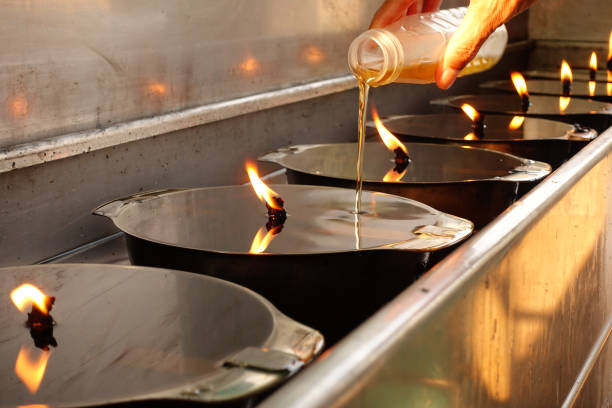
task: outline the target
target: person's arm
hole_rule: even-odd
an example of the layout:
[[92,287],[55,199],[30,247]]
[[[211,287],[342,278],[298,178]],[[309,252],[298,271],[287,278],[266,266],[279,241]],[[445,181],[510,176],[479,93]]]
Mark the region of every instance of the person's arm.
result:
[[[476,54],[488,36],[498,27],[533,4],[537,0],[471,0],[464,20],[450,40],[436,73],[436,83],[442,89],[447,89],[452,85],[458,74]],[[372,20],[370,28],[380,28],[390,24],[407,15],[438,10],[441,0],[386,0],[378,10]]]

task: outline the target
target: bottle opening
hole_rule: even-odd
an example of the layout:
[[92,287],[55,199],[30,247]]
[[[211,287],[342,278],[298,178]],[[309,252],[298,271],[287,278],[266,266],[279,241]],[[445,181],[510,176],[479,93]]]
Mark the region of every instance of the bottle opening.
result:
[[381,44],[368,31],[356,38],[351,45],[349,49],[349,66],[354,75],[360,80],[366,82],[376,82],[381,79],[385,71],[386,60],[384,50]]

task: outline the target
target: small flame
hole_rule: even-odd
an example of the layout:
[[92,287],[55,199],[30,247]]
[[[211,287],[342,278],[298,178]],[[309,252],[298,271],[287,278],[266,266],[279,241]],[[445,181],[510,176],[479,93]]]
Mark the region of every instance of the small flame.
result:
[[570,83],[573,81],[573,77],[571,69],[568,63],[564,60],[562,60],[560,75],[561,79],[562,82],[569,81]]
[[39,289],[31,284],[25,283],[13,290],[10,295],[13,302],[18,309],[23,312],[25,311],[28,304],[35,304],[43,313],[48,314],[47,300],[49,298]]
[[247,163],[246,168],[250,181],[255,192],[260,200],[265,202],[271,207],[278,210],[283,208],[276,203],[276,201],[272,198],[280,196],[275,191],[270,188],[259,178],[258,173],[256,167],[253,163]]
[[512,72],[511,74],[511,78],[517,92],[520,96],[527,95],[528,95],[528,92],[526,82],[523,76],[523,75],[518,72]]
[[31,353],[32,350],[24,346],[22,346],[17,357],[14,369],[15,373],[26,386],[32,394],[36,393],[43,379],[48,361],[51,354],[49,351],[40,351],[38,356],[34,357]]
[[265,251],[270,244],[274,237],[279,231],[282,227],[282,225],[278,225],[267,231],[265,226],[261,227],[257,232],[252,242],[249,252],[253,254],[257,253],[261,253]]
[[476,135],[472,132],[468,133],[468,134],[464,136],[464,140],[477,140],[477,139]]
[[561,113],[562,113],[566,110],[570,103],[571,99],[572,98],[568,97],[561,96],[559,99],[559,108]]
[[612,58],[612,30],[610,31],[609,44],[608,60],[609,62]]
[[590,69],[594,71],[596,71],[598,67],[597,62],[597,55],[595,51],[593,51],[590,58],[589,65]]
[[394,151],[399,148],[408,156],[408,151],[404,144],[401,143],[382,123],[375,108],[372,108],[372,117],[379,134],[383,142],[389,150]]
[[510,122],[508,126],[508,129],[512,130],[516,130],[520,128],[523,124],[525,120],[525,117],[523,116],[514,116]]
[[407,167],[400,173],[399,173],[393,168],[388,171],[383,178],[383,182],[397,182],[401,180],[406,173],[407,171]]
[[588,84],[589,96],[593,96],[595,95],[596,87],[596,81],[589,81]]
[[480,115],[478,111],[472,106],[466,103],[464,103],[461,107],[461,108],[466,115],[473,121],[477,121],[480,117]]

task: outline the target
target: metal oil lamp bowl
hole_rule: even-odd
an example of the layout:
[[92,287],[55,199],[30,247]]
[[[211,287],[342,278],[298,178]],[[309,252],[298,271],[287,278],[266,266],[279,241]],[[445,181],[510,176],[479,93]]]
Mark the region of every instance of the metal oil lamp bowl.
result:
[[[441,113],[441,114],[407,115],[388,117],[383,120],[384,126],[401,140],[407,142],[449,143],[495,150],[534,160],[545,162],[551,165],[553,169],[558,167],[591,140],[597,136],[597,132],[592,129],[551,120],[530,117],[501,115],[497,114],[484,115],[479,130],[469,117],[461,113]],[[369,134],[378,136],[373,123],[368,123]]]
[[480,94],[476,95],[463,95],[430,101],[433,104],[460,109],[463,104],[469,104],[481,113],[490,114],[518,115],[528,117],[537,117],[565,122],[593,128],[600,133],[612,125],[612,104],[604,102],[572,97],[557,97],[542,95],[529,95],[528,100],[516,94]]
[[[612,94],[608,94],[608,87],[606,83],[593,81],[590,83],[587,81],[572,81],[570,88],[570,93],[571,97],[591,99],[606,102],[612,102]],[[530,94],[538,95],[563,96],[563,86],[561,80],[545,79],[527,79],[526,83]],[[501,81],[493,81],[484,83],[480,85],[483,88],[499,90],[507,92],[516,93],[515,88],[511,80],[503,80]]]
[[[65,265],[58,264],[0,268],[0,292],[7,295],[0,302],[1,317],[0,361],[0,407],[31,406],[74,407],[116,404],[146,406],[183,406],[191,402],[201,405],[252,406],[253,398],[265,391],[280,384],[312,360],[323,349],[323,338],[320,333],[286,317],[261,296],[243,287],[214,278],[170,270],[128,266],[79,264]],[[8,294],[15,288],[26,282],[37,287],[42,296],[54,296],[56,300],[51,313],[54,323],[50,337],[54,339],[46,349],[35,343],[33,332],[25,327],[26,314],[15,308]]]
[[[416,143],[405,143],[406,148],[413,160],[399,172],[394,162],[394,154],[381,143],[366,143],[363,169],[364,188],[411,198],[449,213],[471,220],[480,229],[516,200],[519,184],[536,182],[551,172],[549,164],[526,159],[495,151],[452,145]],[[259,160],[276,163],[286,168],[289,183],[330,185],[354,188],[357,148],[355,142],[341,144],[299,145],[279,149],[259,158]]]
[[263,295],[284,313],[321,331],[331,345],[407,287],[426,269],[430,253],[455,245],[471,234],[474,226],[469,221],[443,213],[413,200],[375,192],[363,192],[363,214],[352,214],[356,192],[352,189],[290,185],[272,185],[273,189],[283,198],[287,219],[279,224],[271,224],[265,208],[250,186],[233,186],[157,191],[119,199],[98,207],[93,213],[108,217],[127,234],[127,244],[131,261],[137,265],[160,266],[206,274],[241,284]]

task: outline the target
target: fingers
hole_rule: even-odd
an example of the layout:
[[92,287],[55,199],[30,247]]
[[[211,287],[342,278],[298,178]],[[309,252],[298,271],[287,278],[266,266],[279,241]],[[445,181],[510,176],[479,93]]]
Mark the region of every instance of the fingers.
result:
[[424,0],[422,10],[423,13],[428,12],[438,11],[442,2],[442,0]]
[[459,73],[476,54],[488,36],[493,32],[497,25],[487,18],[482,18],[487,14],[476,13],[469,9],[463,21],[449,41],[442,59],[438,66],[436,74],[436,81],[439,88],[444,89],[448,89],[455,81]]
[[422,12],[423,4],[423,0],[417,0],[409,7],[406,13],[408,15],[417,14]]
[[372,20],[369,28],[381,28],[390,24],[398,20],[407,14],[408,9],[419,0],[386,0],[376,12]]

